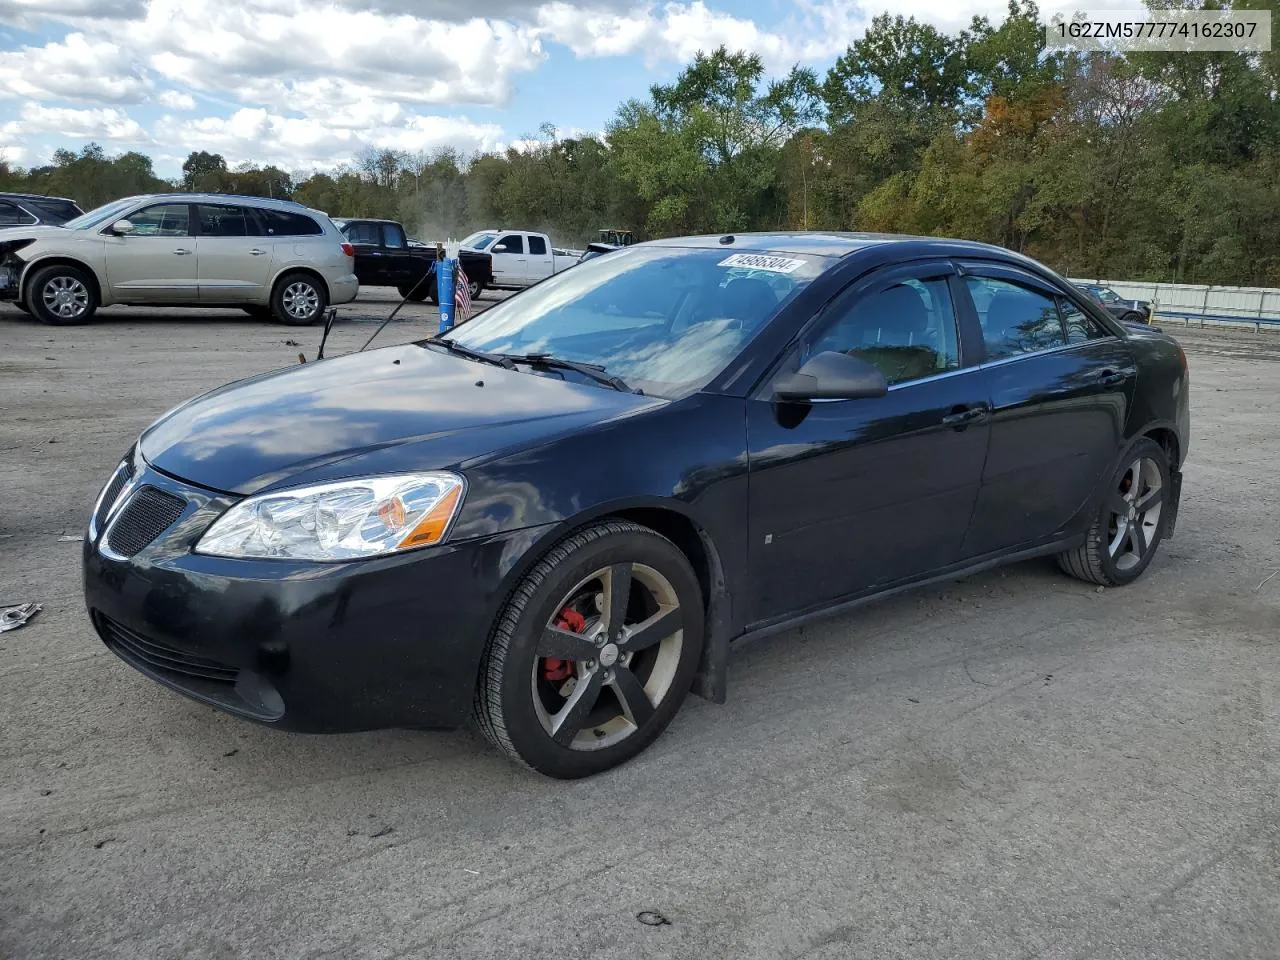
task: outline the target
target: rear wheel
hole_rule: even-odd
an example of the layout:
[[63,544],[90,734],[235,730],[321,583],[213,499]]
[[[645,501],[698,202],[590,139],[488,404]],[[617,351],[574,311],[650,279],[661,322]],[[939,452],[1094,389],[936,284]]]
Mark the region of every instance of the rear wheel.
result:
[[328,295],[323,283],[309,274],[293,273],[285,276],[277,282],[272,299],[272,312],[280,322],[290,325],[310,325],[320,320],[328,303]]
[[1152,440],[1144,438],[1134,445],[1113,477],[1096,518],[1082,546],[1058,555],[1059,566],[1065,572],[1079,579],[1105,586],[1121,586],[1136,580],[1150,563],[1163,536],[1171,509],[1166,504],[1172,488],[1169,463],[1165,451]]
[[483,283],[478,280],[469,279],[468,284],[469,294],[472,301],[475,301],[479,299],[484,289]]
[[401,296],[411,302],[422,302],[428,298],[430,282],[425,280],[415,287],[412,285],[402,285],[397,288]]
[[57,264],[37,270],[26,286],[25,304],[27,311],[44,323],[54,325],[70,325],[87,323],[92,320],[98,306],[98,299],[94,284],[84,270],[74,266]]
[[1147,321],[1147,316],[1135,311],[1131,311],[1122,316],[1122,322],[1129,323],[1136,323],[1145,324]]
[[554,778],[578,778],[607,770],[635,756],[656,739],[674,716],[690,688],[702,649],[704,612],[700,587],[686,557],[667,539],[645,527],[623,521],[607,521],[586,528],[557,545],[522,581],[500,614],[481,665],[473,715],[485,737],[511,758]]

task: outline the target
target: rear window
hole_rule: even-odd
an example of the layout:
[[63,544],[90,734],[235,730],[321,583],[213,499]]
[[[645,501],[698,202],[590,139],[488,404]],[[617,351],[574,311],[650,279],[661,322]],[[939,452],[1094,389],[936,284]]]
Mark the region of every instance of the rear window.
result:
[[303,214],[258,207],[257,213],[268,236],[300,236],[321,235],[323,230],[319,223],[311,217]]
[[26,205],[47,222],[55,224],[61,224],[82,214],[80,208],[71,201],[49,198],[45,198],[26,201]]
[[14,203],[6,200],[0,200],[0,226],[28,225],[36,222],[35,218]]

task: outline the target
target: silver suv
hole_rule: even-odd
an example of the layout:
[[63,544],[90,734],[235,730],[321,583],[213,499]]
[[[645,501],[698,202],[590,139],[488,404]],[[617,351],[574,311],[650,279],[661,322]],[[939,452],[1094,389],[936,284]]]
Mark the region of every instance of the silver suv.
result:
[[109,203],[58,226],[37,226],[0,229],[0,300],[8,299],[47,324],[72,324],[90,322],[98,307],[115,304],[202,307],[240,307],[252,315],[298,325],[319,321],[328,305],[350,302],[358,293],[353,249],[325,214],[290,201],[211,194],[164,194],[128,198]]

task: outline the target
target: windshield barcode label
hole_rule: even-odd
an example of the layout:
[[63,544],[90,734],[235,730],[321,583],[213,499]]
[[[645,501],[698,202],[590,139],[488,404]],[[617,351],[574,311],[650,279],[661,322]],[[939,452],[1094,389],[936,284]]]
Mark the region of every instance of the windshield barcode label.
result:
[[805,264],[806,260],[774,256],[751,254],[734,254],[717,264],[722,267],[738,267],[755,269],[786,274],[793,272]]

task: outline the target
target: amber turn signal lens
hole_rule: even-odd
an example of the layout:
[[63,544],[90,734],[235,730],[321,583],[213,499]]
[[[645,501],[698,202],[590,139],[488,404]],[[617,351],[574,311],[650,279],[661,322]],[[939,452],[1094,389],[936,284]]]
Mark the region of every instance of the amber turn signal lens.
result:
[[423,518],[399,544],[400,549],[428,545],[439,542],[443,537],[463,490],[459,485],[447,493]]

